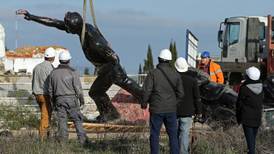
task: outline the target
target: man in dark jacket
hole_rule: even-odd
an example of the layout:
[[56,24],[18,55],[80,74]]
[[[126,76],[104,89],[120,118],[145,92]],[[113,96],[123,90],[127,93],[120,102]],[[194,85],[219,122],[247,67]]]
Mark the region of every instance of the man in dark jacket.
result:
[[251,67],[246,70],[246,79],[243,83],[240,89],[236,106],[236,114],[237,120],[239,124],[241,123],[243,128],[247,143],[249,152],[247,153],[250,154],[255,154],[255,149],[256,137],[258,129],[261,124],[262,111],[263,95],[263,86],[261,81],[260,80],[260,70],[255,67]]
[[[157,66],[157,68],[151,71],[146,78],[143,86],[144,94],[143,98],[145,103],[149,102],[150,120],[150,146],[152,154],[159,154],[159,136],[162,123],[164,123],[167,132],[169,137],[170,150],[172,154],[179,154],[179,148],[177,134],[176,110],[177,102],[181,101],[184,95],[183,86],[182,82],[178,73],[174,70],[172,68],[169,63],[172,59],[171,52],[167,49],[165,49],[160,52],[159,58],[158,56],[159,63]],[[145,105],[141,107],[146,108]]]
[[179,142],[180,150],[180,154],[188,154],[189,140],[189,131],[191,127],[192,123],[192,117],[195,113],[198,116],[202,115],[201,114],[201,102],[200,95],[197,82],[187,71],[188,71],[188,65],[185,59],[181,57],[180,57],[176,60],[175,65],[175,67],[181,76],[182,81],[185,94],[183,100],[178,104],[177,109],[177,116],[179,123],[178,130]]

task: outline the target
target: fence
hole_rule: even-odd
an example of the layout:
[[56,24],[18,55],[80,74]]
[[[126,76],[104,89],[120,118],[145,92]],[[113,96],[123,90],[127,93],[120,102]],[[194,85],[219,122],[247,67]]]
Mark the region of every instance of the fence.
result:
[[[31,111],[35,112],[39,114],[39,110],[38,105],[35,100],[32,94],[31,83],[31,76],[0,76],[0,105],[3,106],[7,106],[9,107],[5,109],[12,109],[17,107],[21,107],[26,108]],[[84,115],[90,117],[90,118],[95,117],[99,114],[97,110],[96,106],[93,100],[89,97],[88,93],[90,88],[92,84],[96,78],[95,76],[84,76],[80,78],[82,84],[84,97],[86,103],[85,106],[82,111]],[[120,89],[120,87],[113,84],[109,89],[107,93],[111,99],[113,98]],[[140,85],[142,85],[145,77],[145,73],[140,75],[127,75],[134,80]]]

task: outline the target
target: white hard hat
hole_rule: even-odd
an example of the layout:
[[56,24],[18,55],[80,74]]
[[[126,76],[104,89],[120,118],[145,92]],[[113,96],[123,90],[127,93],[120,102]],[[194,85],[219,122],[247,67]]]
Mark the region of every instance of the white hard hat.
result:
[[250,66],[247,70],[246,68],[246,75],[252,80],[259,80],[260,78],[260,70],[257,68],[253,66],[251,68]]
[[60,52],[59,56],[59,60],[66,61],[70,60],[71,59],[71,55],[70,55],[69,51],[64,51]]
[[183,57],[181,57],[177,58],[177,60],[175,62],[175,67],[178,72],[186,72],[187,71],[189,66],[188,65],[186,61]]
[[161,50],[161,51],[158,57],[165,60],[172,60],[172,55],[170,50],[168,49],[165,49]]
[[46,49],[44,55],[44,57],[48,58],[55,57],[55,49],[51,47],[50,47]]

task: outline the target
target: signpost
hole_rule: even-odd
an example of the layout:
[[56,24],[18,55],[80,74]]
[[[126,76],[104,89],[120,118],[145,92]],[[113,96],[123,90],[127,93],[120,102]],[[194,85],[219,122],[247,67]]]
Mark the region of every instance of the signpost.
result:
[[191,31],[187,29],[186,34],[186,53],[185,57],[189,65],[195,68],[196,68],[197,57],[198,51],[198,40]]

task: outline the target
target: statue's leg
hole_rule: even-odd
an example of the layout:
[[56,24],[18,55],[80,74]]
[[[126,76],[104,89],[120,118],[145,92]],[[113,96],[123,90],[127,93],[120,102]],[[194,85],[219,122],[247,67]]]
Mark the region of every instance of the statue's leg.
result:
[[122,88],[126,90],[130,93],[136,98],[138,99],[139,103],[141,103],[143,102],[142,99],[143,90],[142,90],[141,86],[140,86],[132,79],[128,77],[126,73],[122,68],[120,64],[116,64],[114,67],[113,72],[113,77],[114,83],[121,87]]
[[96,79],[92,85],[89,92],[90,97],[94,100],[95,103],[100,114],[98,118],[97,118],[99,122],[104,122],[116,119],[120,117],[119,113],[118,112],[112,104],[109,97],[106,93],[106,92],[110,87],[113,83],[112,79],[111,78],[111,73],[109,65],[105,65],[98,73],[98,75]]

